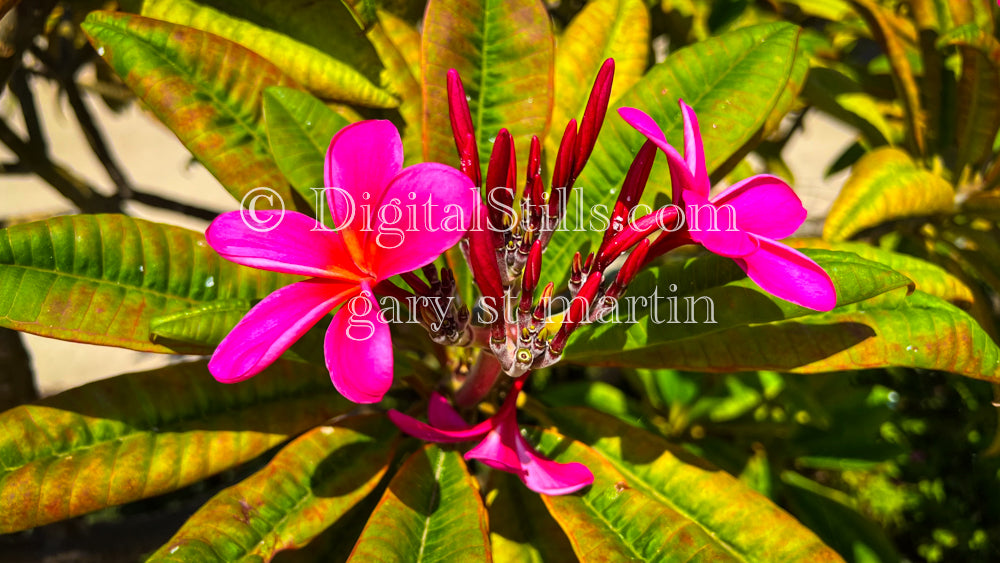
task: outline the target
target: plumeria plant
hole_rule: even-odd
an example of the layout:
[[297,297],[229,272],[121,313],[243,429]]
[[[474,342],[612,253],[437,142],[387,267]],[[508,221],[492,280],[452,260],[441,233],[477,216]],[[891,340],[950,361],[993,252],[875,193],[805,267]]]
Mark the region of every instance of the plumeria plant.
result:
[[[25,538],[62,519],[113,517],[162,498],[197,499],[183,520],[143,550],[150,561],[336,560],[669,561],[895,561],[907,550],[889,536],[915,502],[917,485],[906,488],[913,424],[897,416],[899,381],[943,371],[973,398],[1000,375],[1000,348],[976,318],[990,318],[989,306],[956,275],[918,257],[835,237],[790,240],[806,219],[806,208],[773,159],[786,115],[802,109],[817,33],[773,17],[738,17],[689,29],[666,54],[651,39],[674,8],[626,0],[595,0],[576,10],[535,1],[391,3],[310,1],[145,0],[87,14],[81,28],[93,50],[234,197],[233,209],[214,218],[204,233],[116,214],[72,214],[0,230],[0,325],[41,336],[185,357],[169,367],[102,380],[0,413],[0,533]],[[969,553],[990,556],[979,531],[1000,522],[983,516],[966,539]],[[842,195],[830,217],[863,216],[854,189]],[[762,154],[769,174],[752,170],[750,152]]]

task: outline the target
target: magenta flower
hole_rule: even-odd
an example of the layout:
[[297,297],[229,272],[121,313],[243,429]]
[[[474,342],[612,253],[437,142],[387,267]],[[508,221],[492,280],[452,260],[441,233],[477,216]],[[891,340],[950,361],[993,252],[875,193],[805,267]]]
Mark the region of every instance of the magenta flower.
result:
[[334,385],[343,396],[357,403],[378,402],[392,385],[393,358],[389,330],[373,294],[373,287],[380,281],[424,266],[460,240],[469,227],[475,202],[470,193],[479,196],[469,179],[459,171],[443,164],[425,163],[402,169],[403,153],[399,133],[389,121],[364,121],[347,126],[333,137],[326,155],[325,179],[328,202],[338,230],[323,229],[314,218],[295,212],[256,212],[264,221],[282,219],[276,228],[262,233],[249,228],[238,211],[220,215],[205,232],[209,243],[221,256],[235,263],[267,270],[311,277],[279,289],[258,303],[219,344],[208,366],[215,379],[228,384],[250,378],[268,366],[325,315],[340,306],[325,335],[325,359]]
[[578,463],[557,463],[542,457],[521,435],[516,419],[516,406],[517,398],[526,378],[522,377],[516,380],[510,393],[496,415],[474,426],[468,425],[440,394],[433,393],[428,406],[429,425],[395,410],[390,410],[387,415],[402,431],[424,441],[450,443],[481,439],[480,443],[465,454],[465,459],[476,459],[496,469],[517,475],[530,490],[543,494],[558,495],[571,493],[593,483],[593,475],[585,465]]
[[828,274],[812,260],[800,252],[775,241],[792,234],[806,218],[806,212],[795,192],[782,179],[769,175],[759,175],[740,181],[715,196],[710,198],[710,182],[705,163],[704,150],[696,115],[691,107],[680,101],[684,124],[684,158],[668,143],[664,134],[649,115],[635,108],[620,108],[619,112],[623,119],[654,143],[666,154],[671,175],[673,203],[685,213],[687,236],[713,253],[732,258],[762,289],[784,300],[819,311],[830,311],[836,304],[836,291]]

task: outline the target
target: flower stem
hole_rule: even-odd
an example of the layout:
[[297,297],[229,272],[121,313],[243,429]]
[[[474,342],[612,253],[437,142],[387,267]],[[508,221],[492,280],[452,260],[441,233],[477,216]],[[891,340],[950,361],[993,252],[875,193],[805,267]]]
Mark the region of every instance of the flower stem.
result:
[[480,355],[472,371],[455,394],[454,398],[456,406],[460,408],[469,408],[483,400],[493,387],[501,372],[501,366],[497,358],[484,350]]

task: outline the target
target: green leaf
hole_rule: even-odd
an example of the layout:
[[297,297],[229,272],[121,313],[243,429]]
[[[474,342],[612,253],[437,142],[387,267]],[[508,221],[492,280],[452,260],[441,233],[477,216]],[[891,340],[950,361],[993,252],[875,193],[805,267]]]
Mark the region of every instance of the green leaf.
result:
[[[142,15],[218,35],[259,54],[279,67],[289,76],[320,97],[350,103],[379,108],[395,107],[398,103],[393,96],[371,82],[378,80],[378,73],[371,68],[377,59],[349,10],[342,2],[306,0],[253,2],[207,1],[199,3],[188,0],[144,0]],[[314,46],[291,37],[301,29],[320,28],[311,37],[339,38],[338,43],[355,43],[357,47],[341,54],[339,60],[329,53],[332,41],[326,40],[326,45]],[[368,77],[353,68],[355,57],[369,66]],[[211,7],[213,3],[237,11],[232,15]],[[243,4],[252,4],[252,9],[243,8]]]
[[887,221],[901,218],[951,212],[953,208],[954,190],[948,182],[931,172],[919,167],[905,151],[891,147],[883,147],[867,154],[854,165],[853,171],[830,210],[824,225],[823,238],[832,241],[842,241],[867,228],[873,227]]
[[813,482],[814,487],[804,486],[808,479],[789,471],[783,473],[782,477],[787,486],[783,490],[785,498],[797,517],[823,538],[830,546],[835,548],[849,560],[858,563],[891,563],[901,560],[891,542],[877,524],[867,519],[855,510],[834,499],[820,494],[816,489],[825,488]]
[[880,146],[886,144],[893,144],[896,135],[892,130],[875,98],[864,92],[863,86],[852,78],[834,69],[822,68],[815,68],[810,71],[806,84],[804,94],[812,105],[824,112],[859,129],[867,141],[869,146]]
[[700,560],[743,561],[838,561],[839,557],[792,517],[734,477],[657,436],[588,409],[570,408],[550,411],[561,432],[580,440],[582,444],[548,432],[542,433],[541,450],[561,462],[576,461],[586,464],[595,475],[595,483],[581,495],[543,496],[543,500],[570,538],[576,552],[585,561],[609,554],[612,560],[685,561],[697,555]]
[[721,372],[756,369],[812,373],[896,366],[940,370],[994,382],[1000,380],[1000,349],[972,317],[949,303],[921,292],[915,292],[900,303],[892,306],[854,307],[787,320],[750,326],[738,326],[720,332],[642,346],[631,342],[623,346],[619,352],[574,358],[585,363],[634,367],[665,367],[698,371]]
[[953,30],[937,43],[958,46],[962,61],[961,73],[958,83],[955,122],[957,129],[957,161],[956,171],[960,171],[964,165],[978,166],[991,156],[993,144],[1000,126],[1000,42],[990,33],[975,24],[966,24]]
[[[680,368],[684,365],[668,360],[657,364],[652,358],[659,356],[659,348],[672,341],[688,341],[702,336],[714,341],[714,335],[730,329],[811,316],[815,311],[792,304],[767,294],[756,286],[730,258],[709,255],[654,269],[638,276],[616,308],[618,316],[608,316],[603,323],[590,325],[575,331],[565,352],[566,360],[587,363],[610,363],[635,367]],[[897,290],[909,290],[910,280],[889,268],[849,253],[811,250],[806,253],[830,275],[837,290],[839,308],[880,296],[898,301]],[[726,353],[725,358],[739,366],[739,360]],[[769,356],[772,346],[763,345],[762,352]],[[625,359],[634,356],[635,362]]]
[[0,533],[9,533],[175,490],[247,461],[296,434],[351,406],[334,391],[325,369],[280,361],[251,380],[229,386],[214,381],[205,362],[182,364],[148,372],[124,375],[90,384],[0,414],[0,505]]
[[308,93],[285,87],[270,87],[263,92],[263,109],[270,148],[277,166],[292,185],[315,212],[318,202],[325,205],[325,197],[317,200],[318,194],[312,190],[325,187],[324,173],[325,155],[333,136],[349,122]]
[[460,561],[464,559],[471,561],[490,560],[490,549],[487,513],[481,499],[475,478],[469,474],[461,455],[454,451],[444,451],[433,445],[427,445],[409,457],[393,478],[379,504],[371,516],[350,557],[350,561]]
[[[695,109],[699,119],[708,170],[718,172],[729,160],[734,166],[742,157],[741,150],[760,130],[785,89],[795,57],[798,27],[777,22],[738,30],[681,49],[653,68],[617,101],[616,107],[636,107],[650,114],[663,129],[670,144],[681,149],[683,145],[682,117],[677,102],[681,98]],[[577,182],[568,206],[566,221],[556,232],[546,253],[546,268],[556,278],[565,277],[573,254],[586,239],[595,244],[607,228],[607,220],[598,215],[602,205],[606,217],[636,152],[645,139],[611,110],[589,162]],[[669,173],[663,157],[657,159],[642,200],[643,204],[652,205],[659,193],[668,193]]]
[[452,68],[460,73],[468,97],[481,163],[488,161],[494,139],[500,129],[506,127],[513,137],[517,154],[522,155],[518,168],[524,171],[531,135],[544,139],[548,128],[553,102],[552,96],[554,48],[550,19],[543,2],[536,0],[486,0],[479,2],[458,3],[445,0],[429,0],[423,25],[422,44],[423,88],[423,138],[424,160],[459,165],[449,119],[446,72]]
[[422,111],[423,104],[420,80],[421,72],[421,34],[412,26],[388,12],[378,10],[377,15],[378,22],[368,29],[368,37],[386,66],[385,77],[388,89],[400,99],[398,110],[406,125],[402,135],[404,154],[404,167],[420,162],[422,154],[422,141],[421,128],[423,116]]
[[490,474],[490,491],[487,496],[488,502],[492,556],[499,563],[519,563],[523,562],[538,563],[571,563],[576,561],[569,541],[558,524],[549,514],[539,495],[527,489],[519,479],[510,473],[493,470]]
[[295,279],[291,276],[242,267],[221,259],[208,245],[202,233],[118,215],[78,215],[13,226],[0,231],[0,326],[53,338],[163,353],[185,351],[205,353],[205,348],[152,340],[150,329],[151,319],[219,300],[248,300],[260,298]]
[[565,406],[587,406],[626,421],[638,419],[636,410],[625,392],[613,385],[599,381],[574,381],[548,387],[540,393],[534,395],[548,405],[556,407]]
[[948,301],[958,303],[972,303],[974,299],[971,289],[961,280],[937,265],[911,256],[883,249],[859,242],[830,242],[819,239],[790,239],[785,242],[794,248],[806,248],[823,249],[846,252],[852,252],[865,259],[882,264],[906,276],[915,283],[915,289]]
[[90,12],[82,26],[94,47],[131,89],[239,202],[254,188],[265,187],[276,191],[286,207],[298,207],[286,182],[270,155],[262,117],[261,95],[267,85],[295,86],[294,82],[272,63],[254,53],[223,38],[194,29],[134,15],[106,12]]
[[285,447],[262,469],[240,483],[222,491],[200,508],[168,542],[149,558],[158,561],[269,561],[278,551],[300,548],[340,518],[375,489],[388,468],[396,441],[392,439],[396,429],[383,415],[376,414],[344,418],[332,425],[314,428]]
[[614,58],[615,71],[611,97],[612,102],[633,86],[642,76],[647,66],[649,45],[649,13],[645,3],[639,0],[601,0],[587,3],[569,24],[556,44],[554,93],[555,101],[552,112],[551,128],[545,142],[549,167],[553,165],[564,128],[570,119],[581,120],[594,79],[605,59]]

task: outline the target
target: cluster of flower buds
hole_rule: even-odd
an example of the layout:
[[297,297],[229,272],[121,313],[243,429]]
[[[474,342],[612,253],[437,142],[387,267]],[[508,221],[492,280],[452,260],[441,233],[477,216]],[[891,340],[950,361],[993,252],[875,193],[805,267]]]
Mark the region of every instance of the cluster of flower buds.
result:
[[[664,211],[630,224],[629,220],[648,179],[657,148],[651,142],[644,145],[631,166],[611,217],[612,223],[597,252],[584,257],[574,256],[562,324],[553,335],[545,328],[552,309],[555,286],[551,281],[539,291],[543,253],[566,214],[569,193],[593,150],[607,112],[615,67],[611,58],[604,63],[597,76],[579,126],[574,118],[566,126],[556,155],[550,190],[546,190],[541,172],[541,145],[537,136],[531,137],[524,188],[518,193],[516,153],[512,136],[505,128],[497,133],[484,179],[481,171],[476,138],[468,102],[459,74],[452,69],[448,74],[449,115],[462,171],[484,190],[485,201],[467,238],[462,241],[462,248],[483,297],[483,303],[497,314],[489,327],[489,346],[505,374],[515,377],[558,361],[571,334],[581,325],[604,315],[650,257],[650,243],[644,239],[671,219]],[[635,248],[615,274],[606,272],[619,257]],[[519,200],[520,214],[512,213]]]

